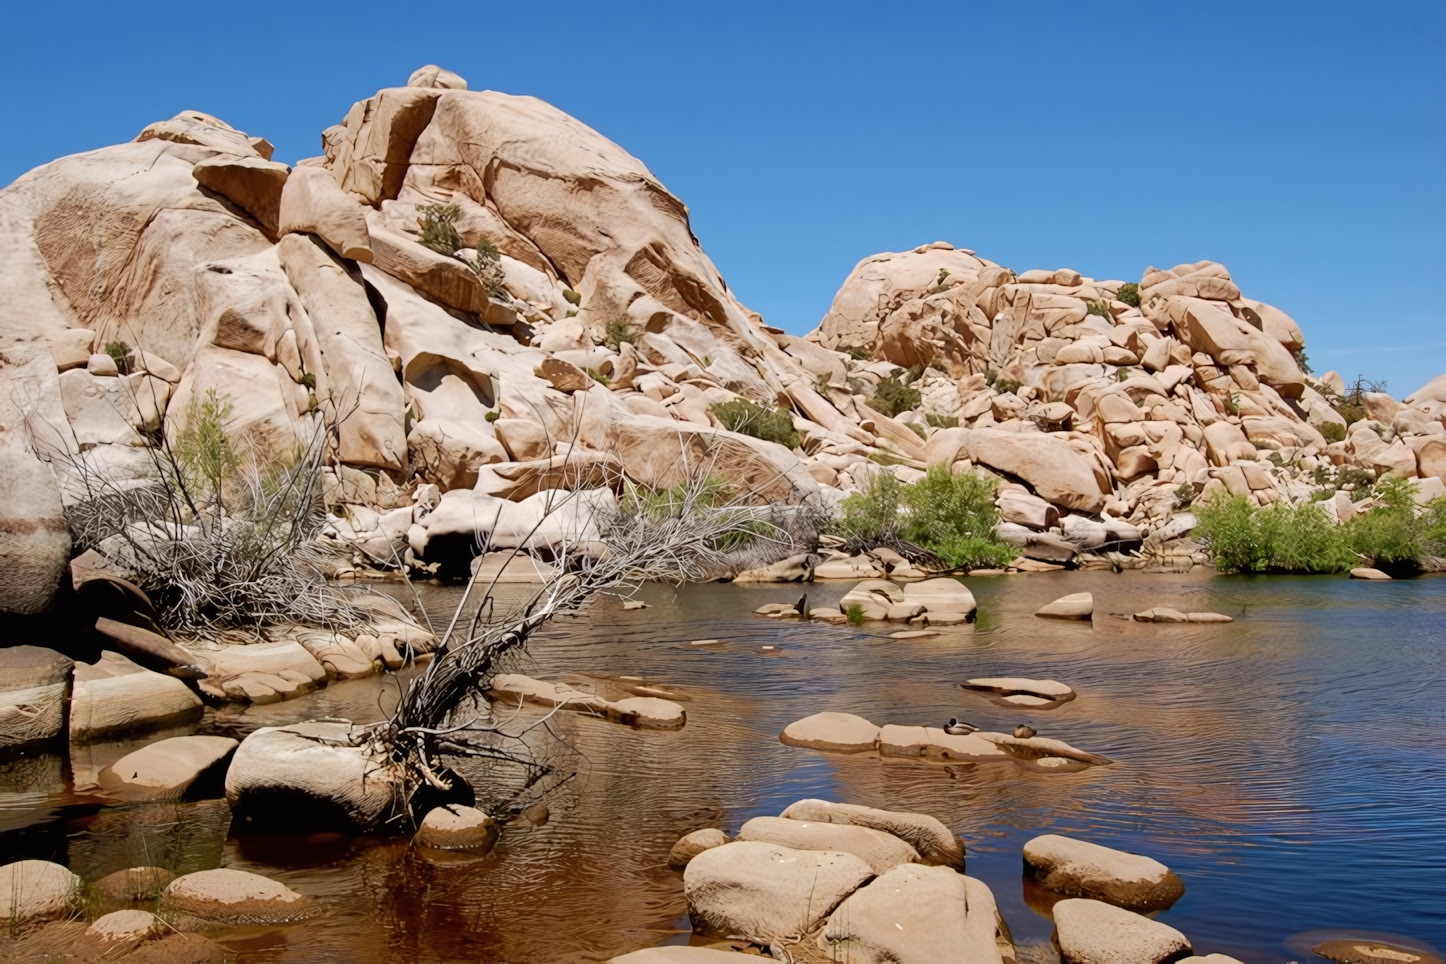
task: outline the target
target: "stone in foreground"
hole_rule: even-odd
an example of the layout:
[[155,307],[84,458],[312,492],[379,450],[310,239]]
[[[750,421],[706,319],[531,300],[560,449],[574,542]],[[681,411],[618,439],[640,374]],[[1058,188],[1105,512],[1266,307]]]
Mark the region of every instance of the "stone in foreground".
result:
[[1350,570],[1350,578],[1355,579],[1371,581],[1389,581],[1393,578],[1379,569],[1368,567],[1358,567]]
[[668,855],[668,866],[674,869],[683,869],[695,857],[704,851],[725,845],[730,842],[728,836],[721,830],[714,828],[708,828],[695,831],[685,835],[674,844]]
[[1189,955],[1192,949],[1189,939],[1173,928],[1130,911],[1096,900],[1072,898],[1054,904],[1055,938],[1063,964],[1169,964]]
[[919,862],[919,855],[911,845],[890,833],[858,825],[817,822],[788,818],[762,816],[751,819],[744,824],[738,835],[739,840],[776,844],[798,850],[819,851],[839,851],[856,855],[868,863],[874,874],[882,874],[902,864]]
[[0,925],[11,927],[28,923],[52,920],[69,916],[79,903],[81,879],[65,867],[48,861],[36,860],[23,860],[0,866]]
[[1086,620],[1092,618],[1093,608],[1092,593],[1084,592],[1067,595],[1055,600],[1038,610],[1035,615],[1039,617],[1063,619],[1075,619]]
[[321,912],[314,899],[291,890],[280,883],[259,875],[231,869],[214,869],[184,875],[173,881],[161,895],[160,912],[180,930],[196,930],[211,926],[231,927],[291,923],[309,919]]
[[1010,754],[977,734],[959,735],[949,734],[939,727],[892,725],[881,728],[879,739],[880,754],[887,756],[919,757],[942,761],[1007,760]]
[[1001,678],[976,678],[967,680],[960,684],[962,688],[994,692],[1003,695],[1028,695],[1042,698],[1051,701],[1062,701],[1074,699],[1076,693],[1067,685],[1054,680],[1041,680],[1013,677]]
[[448,850],[463,850],[484,853],[491,850],[498,838],[499,830],[497,822],[487,814],[473,807],[456,804],[448,804],[433,808],[423,820],[414,839],[415,843],[422,846]]
[[686,866],[683,888],[694,930],[726,936],[735,935],[762,945],[814,931],[843,899],[874,875],[867,863],[851,853],[803,851],[761,842],[735,842],[700,853]]
[[828,959],[866,964],[998,964],[1001,960],[995,901],[987,885],[945,867],[899,865],[853,893],[831,915],[817,945],[829,954]]
[[736,964],[739,955],[730,951],[688,946],[664,946],[636,951],[610,959],[609,964]]
[[943,865],[963,869],[965,862],[964,842],[952,833],[936,818],[923,814],[877,809],[859,805],[831,802],[818,799],[804,799],[790,805],[780,816],[788,819],[861,826],[883,831],[909,843],[917,852],[922,863]]
[[787,745],[838,752],[861,752],[876,749],[881,729],[865,719],[851,714],[831,712],[823,712],[794,722],[788,725],[778,739]]
[[1047,834],[1032,838],[1023,848],[1025,874],[1049,890],[1070,897],[1086,897],[1136,911],[1160,910],[1173,905],[1185,892],[1184,883],[1168,867],[1152,858],[1125,852],[1061,835]]
[[218,772],[239,745],[235,739],[213,736],[183,736],[169,738],[148,745],[123,757],[111,765],[109,774],[102,774],[102,786],[121,790],[129,796],[141,796],[156,800],[176,800],[186,796],[191,787],[209,773]]
[[[1352,940],[1347,938],[1324,942],[1312,948],[1312,953],[1343,964],[1444,964],[1440,957],[1415,949],[1371,939]],[[1209,955],[1218,958],[1224,955]]]
[[116,653],[105,651],[95,665],[78,665],[75,670],[69,728],[71,741],[90,742],[115,734],[182,724],[199,719],[205,710],[201,701],[180,679],[147,670]]
[[45,742],[59,737],[63,731],[67,702],[70,696],[73,663],[70,659],[52,650],[29,645],[0,647],[0,748]]
[[85,932],[86,936],[106,942],[116,942],[120,941],[133,942],[143,941],[160,933],[164,927],[160,919],[148,911],[128,909],[111,912],[96,919]]

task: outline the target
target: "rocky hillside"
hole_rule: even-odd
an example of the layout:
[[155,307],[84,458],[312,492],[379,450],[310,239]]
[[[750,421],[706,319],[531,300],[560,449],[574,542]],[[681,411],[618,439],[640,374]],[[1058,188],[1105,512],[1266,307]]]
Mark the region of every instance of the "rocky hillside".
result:
[[[1340,380],[1313,381],[1296,362],[1305,337],[1285,312],[1242,296],[1224,267],[1211,261],[1146,272],[1137,287],[1062,270],[1014,272],[943,242],[863,260],[843,284],[819,330],[799,339],[767,325],[735,298],[691,232],[687,209],[637,159],[575,119],[536,99],[468,89],[462,77],[430,66],[358,103],[320,136],[324,154],[289,167],[272,160],[270,144],[193,110],[147,127],[131,142],[60,159],[28,173],[0,193],[0,445],[2,610],[35,613],[50,605],[72,550],[65,509],[85,499],[84,472],[142,485],[154,470],[144,446],[177,432],[211,394],[230,400],[230,433],[282,456],[329,424],[335,431],[328,495],[336,538],[355,542],[372,565],[427,560],[429,544],[490,527],[527,532],[527,499],[562,484],[608,490],[624,478],[650,486],[673,485],[689,467],[706,465],[761,502],[832,504],[880,470],[910,478],[932,462],[984,465],[1013,483],[1000,490],[1010,538],[1022,545],[1061,539],[1075,547],[1138,538],[1168,522],[1182,485],[1252,493],[1260,502],[1306,497],[1316,468],[1347,463],[1421,477],[1446,474],[1446,376],[1401,402],[1369,395],[1350,428],[1328,393]],[[725,429],[780,407],[788,414],[768,431]]]

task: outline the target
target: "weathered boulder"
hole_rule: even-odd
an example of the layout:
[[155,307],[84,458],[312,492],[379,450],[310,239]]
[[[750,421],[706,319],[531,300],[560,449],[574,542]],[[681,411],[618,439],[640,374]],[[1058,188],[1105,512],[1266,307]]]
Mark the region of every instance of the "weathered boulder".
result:
[[820,851],[839,851],[856,855],[868,863],[875,874],[881,874],[900,864],[918,862],[919,856],[911,845],[888,832],[853,824],[809,821],[793,817],[789,818],[760,816],[751,819],[744,824],[736,838],[741,841],[751,841],[775,844],[797,850]]
[[80,664],[76,666],[70,708],[69,733],[72,741],[84,743],[121,733],[180,724],[200,719],[204,710],[202,702],[180,679],[147,670],[116,653],[105,651],[95,665]]
[[1004,696],[1017,695],[1031,695],[1051,701],[1072,700],[1076,695],[1071,687],[1057,681],[1012,677],[999,678],[972,678],[960,684],[962,688],[995,692]]
[[876,749],[880,731],[878,727],[867,720],[851,714],[832,712],[822,712],[789,724],[780,735],[779,741],[787,745],[840,752],[860,752]]
[[942,866],[898,865],[853,893],[831,914],[817,944],[830,955],[829,959],[872,964],[1001,964],[1000,945],[1009,943],[1001,932],[994,897],[985,884]]
[[173,880],[162,893],[159,905],[161,914],[180,930],[199,930],[214,926],[229,927],[294,923],[315,917],[322,911],[314,898],[295,892],[280,883],[254,873],[224,868],[186,874]]
[[891,811],[814,799],[804,799],[791,804],[780,816],[788,819],[861,826],[885,832],[905,841],[914,847],[922,863],[949,866],[962,870],[966,861],[963,842],[934,817],[922,814]]
[[350,724],[331,722],[304,722],[281,727],[264,727],[249,734],[236,751],[225,779],[226,798],[237,818],[259,824],[278,823],[290,829],[305,826],[370,829],[390,813],[401,785],[399,774],[387,758],[366,746],[363,734]]
[[852,853],[801,851],[763,842],[735,842],[700,853],[690,861],[684,873],[684,892],[694,929],[709,933],[738,936],[765,945],[777,939],[813,932],[843,899],[874,875],[867,863]]
[[726,845],[730,842],[728,836],[721,830],[709,828],[695,831],[685,835],[674,844],[668,855],[668,866],[674,869],[682,869],[697,855],[707,850]]
[[1104,506],[1104,497],[1091,465],[1065,439],[1043,433],[1020,434],[993,429],[971,431],[968,450],[973,460],[1018,477],[1029,483],[1038,495],[1055,504],[1086,512],[1095,512]]
[[86,929],[85,936],[104,942],[139,942],[158,935],[165,929],[165,925],[156,915],[144,910],[127,909],[114,911],[98,918]]
[[903,588],[903,599],[905,603],[921,605],[928,612],[974,613],[977,609],[977,602],[968,588],[961,581],[951,578],[933,578],[905,584]]
[[1052,909],[1056,926],[1055,940],[1064,964],[1170,964],[1190,955],[1192,949],[1189,940],[1174,928],[1129,911],[1095,900],[1072,898],[1057,902]]
[[1378,569],[1370,567],[1357,567],[1350,570],[1350,578],[1371,581],[1390,581],[1392,577],[1386,573]]
[[125,904],[155,901],[166,887],[175,879],[176,875],[165,868],[146,866],[116,871],[94,882],[90,887],[103,901],[113,904]]
[[214,736],[178,736],[152,743],[123,757],[101,774],[101,786],[132,796],[138,796],[150,800],[175,800],[186,796],[193,786],[209,774],[219,775],[239,744],[233,738]]
[[45,742],[59,737],[65,730],[66,715],[71,691],[73,661],[55,651],[28,645],[0,647],[0,748]]
[[1185,893],[1184,883],[1168,867],[1150,858],[1059,835],[1047,834],[1032,838],[1023,848],[1025,873],[1047,889],[1071,897],[1086,897],[1140,912],[1168,908]]
[[1040,617],[1066,619],[1091,619],[1093,611],[1093,601],[1092,594],[1086,592],[1067,595],[1055,600],[1036,611],[1035,615]]
[[493,847],[499,835],[499,827],[496,820],[476,808],[454,804],[448,804],[431,809],[424,818],[414,838],[414,842],[420,846],[449,850],[463,850],[485,853]]
[[701,947],[678,945],[643,949],[609,959],[609,964],[735,964],[736,953],[729,951]]
[[11,928],[67,917],[78,908],[81,895],[81,881],[79,877],[60,864],[39,860],[24,860],[0,866],[0,922]]
[[331,172],[317,166],[299,165],[289,176],[282,191],[278,207],[278,233],[313,234],[320,238],[339,256],[355,261],[371,264],[373,256],[364,208],[341,190]]
[[269,235],[278,235],[281,196],[290,171],[286,165],[258,156],[240,156],[228,154],[217,154],[199,161],[191,170],[198,184],[219,194],[251,215]]
[[957,735],[946,733],[942,728],[890,724],[881,728],[879,738],[879,751],[884,756],[918,757],[943,761],[1008,760],[1009,754],[979,734]]

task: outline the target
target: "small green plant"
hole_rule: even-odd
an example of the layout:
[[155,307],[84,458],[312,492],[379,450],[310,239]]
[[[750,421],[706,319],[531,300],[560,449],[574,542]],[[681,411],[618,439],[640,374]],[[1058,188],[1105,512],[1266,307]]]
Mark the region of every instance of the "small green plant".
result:
[[1321,435],[1325,438],[1327,442],[1341,442],[1345,440],[1346,434],[1346,429],[1343,425],[1333,422],[1327,422],[1317,427]]
[[1182,508],[1186,508],[1190,506],[1195,498],[1196,492],[1192,484],[1186,482],[1177,487],[1174,494],[1177,507]]
[[852,603],[846,608],[845,612],[848,623],[853,626],[862,626],[865,622],[865,611],[862,603]]
[[1303,347],[1292,352],[1295,361],[1301,372],[1307,375],[1312,375],[1313,371],[1309,363],[1307,355]]
[[488,410],[484,416],[484,420],[490,423],[495,422],[499,419],[500,415],[498,411],[494,410]]
[[1239,416],[1240,410],[1237,391],[1230,390],[1223,400],[1224,407],[1227,414],[1233,416]]
[[581,300],[581,294],[575,290],[570,288],[565,288],[562,293],[565,300],[570,304],[574,306],[580,306]]
[[619,317],[612,317],[605,324],[604,343],[614,351],[618,350],[622,343],[635,344],[637,337],[626,319]]
[[1110,301],[1103,299],[1087,302],[1087,314],[1105,317],[1111,317],[1110,306]]
[[460,236],[456,228],[456,222],[460,215],[460,208],[454,204],[429,204],[418,207],[420,231],[418,241],[424,246],[440,254],[451,257],[463,246]]
[[469,265],[477,276],[480,283],[489,296],[496,297],[506,294],[506,282],[505,273],[500,260],[501,256],[499,250],[487,238],[481,237],[477,242],[475,259]]
[[959,423],[959,419],[957,416],[947,415],[925,414],[926,421],[931,427],[944,429],[958,427]]
[[177,432],[173,446],[179,484],[185,491],[198,494],[208,506],[222,506],[223,491],[235,477],[242,464],[242,460],[234,445],[230,428],[233,406],[229,397],[209,388],[202,400],[192,399],[181,429]]
[[852,346],[839,349],[855,361],[867,361],[872,357],[872,353],[871,349],[859,346]]
[[315,390],[317,382],[315,374],[311,372],[304,372],[301,378],[300,384],[309,390]]
[[1016,394],[1023,385],[1020,381],[1004,378],[997,379],[994,385],[995,389],[1002,394]]
[[919,390],[910,386],[894,375],[881,380],[870,403],[872,407],[886,416],[893,417],[903,412],[915,409],[922,403],[922,396]]
[[930,360],[928,367],[933,370],[948,375],[948,368],[940,358],[936,357]]
[[1360,563],[1349,547],[1345,528],[1334,524],[1314,502],[1294,507],[1277,502],[1266,508],[1258,508],[1253,500],[1221,490],[1196,510],[1199,522],[1194,534],[1212,552],[1217,570],[1232,572],[1339,572]]
[[925,442],[928,438],[928,434],[925,428],[920,426],[916,423],[910,422],[907,426]]
[[792,415],[787,409],[769,409],[742,398],[738,398],[711,406],[710,411],[725,429],[766,441],[776,442],[790,449],[798,447],[801,440],[793,424]]
[[841,504],[842,516],[834,528],[853,548],[860,549],[878,545],[899,547],[918,546],[930,551],[952,567],[1003,566],[1018,553],[997,538],[999,514],[994,502],[996,479],[976,471],[953,475],[947,465],[934,465],[916,484],[901,483],[889,472],[877,472],[862,492],[851,495]]
[[1133,372],[1131,368],[1127,367],[1122,367],[1117,370],[1117,380],[1123,382],[1132,376]]
[[606,376],[605,376],[597,370],[592,368],[586,369],[586,374],[594,381],[604,385],[608,385],[609,381]]
[[1140,304],[1140,298],[1139,287],[1137,283],[1124,283],[1120,287],[1116,295],[1116,299],[1132,307],[1138,308]]
[[131,371],[131,349],[127,342],[121,341],[116,341],[105,344],[105,352],[115,363],[120,375],[128,375]]
[[813,384],[814,391],[821,396],[827,397],[830,386],[827,375],[817,375]]

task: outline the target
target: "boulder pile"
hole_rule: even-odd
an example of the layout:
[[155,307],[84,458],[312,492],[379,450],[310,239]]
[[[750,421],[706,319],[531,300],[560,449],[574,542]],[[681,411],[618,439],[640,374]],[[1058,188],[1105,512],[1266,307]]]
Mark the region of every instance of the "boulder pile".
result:
[[[1005,540],[1052,565],[1140,543],[1165,553],[1161,532],[1189,533],[1172,520],[1185,496],[1224,487],[1264,503],[1308,496],[1314,470],[1347,464],[1416,478],[1446,473],[1446,375],[1400,401],[1366,392],[1365,415],[1347,426],[1339,376],[1310,377],[1300,365],[1304,334],[1285,312],[1243,295],[1225,267],[1210,260],[1146,271],[1137,283],[1090,279],[1071,269],[1014,271],[943,241],[863,259],[848,276],[818,329],[800,338],[769,325],[736,298],[692,234],[687,209],[639,160],[580,122],[538,99],[470,89],[458,75],[431,65],[357,103],[321,135],[322,154],[289,166],[273,160],[270,143],[193,109],[145,127],[131,142],[62,158],[30,172],[2,191],[0,336],[8,347],[0,369],[0,487],[17,494],[0,513],[1,611],[34,614],[52,605],[71,549],[65,510],[87,500],[86,472],[124,488],[155,477],[147,440],[180,431],[212,392],[229,403],[231,432],[282,456],[326,424],[335,432],[324,485],[336,572],[458,565],[485,531],[495,546],[545,551],[559,539],[586,540],[589,517],[625,480],[661,488],[679,482],[683,464],[711,464],[741,493],[759,502],[833,505],[883,471],[911,481],[929,464],[985,468],[999,477]],[[588,507],[537,533],[535,495],[558,486],[589,491]]]

